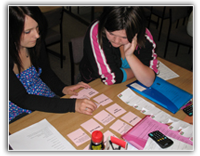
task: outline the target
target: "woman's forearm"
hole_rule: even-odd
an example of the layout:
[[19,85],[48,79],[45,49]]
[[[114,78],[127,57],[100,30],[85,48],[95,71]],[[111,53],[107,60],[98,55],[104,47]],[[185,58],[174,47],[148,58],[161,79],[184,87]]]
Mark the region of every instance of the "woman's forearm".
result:
[[154,71],[150,68],[142,63],[142,62],[133,54],[131,55],[126,56],[126,58],[133,73],[133,74],[136,78],[136,79],[146,86],[148,87],[152,85],[154,81],[155,77]]

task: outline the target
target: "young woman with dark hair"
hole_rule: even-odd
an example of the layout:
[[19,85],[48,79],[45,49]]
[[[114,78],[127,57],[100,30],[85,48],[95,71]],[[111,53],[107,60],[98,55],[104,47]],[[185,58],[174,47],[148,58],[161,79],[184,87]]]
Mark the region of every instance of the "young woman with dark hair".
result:
[[86,114],[91,115],[94,110],[96,109],[96,105],[91,101],[87,99],[61,99],[58,97],[63,95],[68,94],[73,95],[77,93],[73,92],[80,87],[89,88],[91,87],[87,84],[82,82],[72,86],[66,86],[55,74],[50,67],[47,56],[44,41],[45,30],[44,19],[43,15],[38,7],[25,7],[10,6],[9,9],[9,121],[13,121],[20,116],[25,113],[25,114],[30,113],[35,110],[47,112],[58,113],[77,112]]
[[107,85],[110,85],[124,82],[129,79],[135,77],[142,83],[147,86],[151,86],[154,81],[155,77],[158,72],[157,65],[157,55],[155,52],[156,45],[150,32],[145,26],[145,19],[141,7],[105,7],[103,12],[98,20],[93,22],[89,28],[86,34],[84,41],[84,55],[82,60],[80,64],[80,70],[82,81],[87,82],[87,83],[97,78],[101,78],[102,82]]

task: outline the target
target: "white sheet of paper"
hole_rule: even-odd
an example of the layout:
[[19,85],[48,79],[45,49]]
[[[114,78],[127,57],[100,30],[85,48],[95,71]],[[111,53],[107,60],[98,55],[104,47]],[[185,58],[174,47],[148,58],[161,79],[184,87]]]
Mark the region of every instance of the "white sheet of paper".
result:
[[179,133],[181,135],[185,137],[187,137],[189,138],[193,137],[193,125],[189,125],[188,127],[182,129]]
[[154,114],[154,118],[153,119],[157,121],[165,124],[169,122],[168,121],[170,117],[170,115],[163,111],[161,111],[157,114]]
[[43,120],[19,131],[9,136],[9,143],[14,150],[27,151],[72,151],[76,150],[57,130],[45,119],[43,119]]
[[146,90],[146,88],[136,83],[131,84],[132,87],[142,92],[142,91]]
[[160,61],[158,69],[160,72],[158,75],[158,77],[163,78],[161,79],[167,80],[178,77],[180,76],[177,74],[165,65],[161,62]]
[[127,104],[129,103],[131,99],[135,96],[138,96],[129,88],[126,89],[122,92],[119,94],[118,95],[118,96],[121,100]]
[[127,151],[132,151],[135,150],[133,151],[138,151],[138,149],[129,143],[128,144]]
[[164,149],[159,146],[154,140],[149,137],[145,146],[143,150],[147,150],[158,151],[162,150],[169,151],[191,151],[193,150],[193,146],[186,143],[180,141],[173,138],[167,137],[171,139],[172,139],[174,143],[170,147],[166,148],[164,148]]

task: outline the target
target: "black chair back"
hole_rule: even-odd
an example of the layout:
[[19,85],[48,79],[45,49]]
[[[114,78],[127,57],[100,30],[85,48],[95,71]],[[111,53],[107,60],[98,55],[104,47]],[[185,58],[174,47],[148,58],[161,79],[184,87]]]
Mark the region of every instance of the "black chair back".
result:
[[83,46],[84,36],[80,36],[82,37],[78,37],[71,39],[71,41],[69,43],[70,60],[71,62],[71,85],[76,84],[78,81],[79,83],[80,78],[78,77],[80,77],[79,73],[77,74],[75,70],[75,64],[79,64],[82,59],[83,55]]
[[53,27],[61,24],[62,20],[63,12],[63,8],[61,7],[62,8],[58,8],[54,10],[49,11],[44,13],[44,15],[46,18],[48,26],[48,28],[52,28]]

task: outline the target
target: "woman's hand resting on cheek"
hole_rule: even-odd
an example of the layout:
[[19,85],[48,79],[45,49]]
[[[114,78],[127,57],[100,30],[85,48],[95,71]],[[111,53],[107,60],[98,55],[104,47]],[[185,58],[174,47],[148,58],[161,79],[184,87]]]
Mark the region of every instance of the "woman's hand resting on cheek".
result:
[[133,43],[129,43],[125,45],[124,46],[124,51],[125,57],[130,56],[132,55],[136,48],[137,44],[137,34],[136,34],[133,39],[132,42]]

